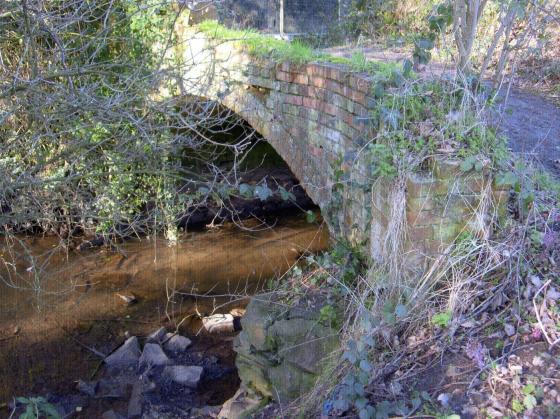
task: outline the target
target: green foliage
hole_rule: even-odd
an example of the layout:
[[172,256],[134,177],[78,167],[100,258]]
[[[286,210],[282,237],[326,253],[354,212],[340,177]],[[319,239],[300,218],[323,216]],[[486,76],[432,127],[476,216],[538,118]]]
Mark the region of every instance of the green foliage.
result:
[[452,2],[448,0],[438,6],[428,18],[428,27],[424,32],[417,36],[414,42],[414,46],[413,59],[416,64],[427,64],[431,58],[431,52],[434,48],[436,39],[440,34],[445,33],[446,29],[453,23],[453,9]]
[[319,321],[331,327],[336,327],[340,320],[337,312],[332,305],[324,305],[320,310],[320,314]]
[[62,417],[54,407],[52,404],[48,403],[44,397],[19,397],[15,400],[23,406],[25,410],[19,417],[19,419],[38,419],[42,418],[53,419],[61,419]]
[[236,30],[227,28],[216,21],[207,20],[197,25],[198,29],[213,39],[234,41],[239,45],[245,47],[250,54],[259,57],[268,58],[280,62],[286,61],[301,64],[312,62],[325,62],[346,65],[356,71],[372,73],[388,74],[399,66],[395,64],[366,60],[364,55],[356,54],[352,58],[336,57],[315,50],[299,39],[291,42],[269,36],[250,29],[242,30]]
[[[457,156],[465,159],[461,167],[465,172],[471,170],[482,171],[484,160],[490,160],[493,168],[499,167],[506,159],[508,155],[505,138],[497,135],[494,130],[476,123],[477,117],[473,109],[465,104],[464,91],[445,81],[415,81],[412,74],[404,74],[395,70],[388,78],[378,76],[372,90],[377,99],[376,105],[370,116],[371,122],[378,132],[375,143],[371,143],[368,147],[371,160],[372,176],[394,177],[397,173],[397,166],[409,161],[421,162],[423,157],[433,154],[440,147],[452,143],[454,148],[449,151]],[[411,68],[404,63],[403,69]]]
[[314,212],[310,210],[307,210],[306,213],[306,221],[311,224],[312,223],[314,223],[317,219],[317,218]]
[[431,319],[432,324],[439,327],[447,327],[450,323],[453,317],[452,318],[452,313],[449,311],[445,311],[447,312],[443,312],[435,314]]

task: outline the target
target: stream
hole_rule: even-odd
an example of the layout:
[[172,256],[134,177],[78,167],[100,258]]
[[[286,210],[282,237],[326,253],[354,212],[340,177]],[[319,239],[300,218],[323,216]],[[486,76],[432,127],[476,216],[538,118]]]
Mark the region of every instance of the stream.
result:
[[[110,354],[130,336],[145,337],[162,326],[188,337],[194,342],[188,355],[205,365],[209,362],[214,366],[188,402],[197,406],[220,405],[234,394],[239,384],[232,347],[233,333],[216,336],[202,332],[201,317],[243,309],[247,302],[247,296],[266,286],[268,280],[283,275],[304,253],[322,251],[328,247],[329,239],[326,226],[316,223],[308,224],[304,214],[278,219],[272,228],[265,228],[256,220],[246,220],[244,229],[229,223],[217,228],[182,235],[177,245],[171,246],[163,239],[146,238],[127,241],[111,248],[105,247],[78,252],[74,250],[66,251],[55,237],[29,237],[3,238],[0,254],[2,262],[0,288],[0,417],[9,416],[12,397],[19,396],[42,395],[52,400],[76,398],[76,380],[94,380],[102,374],[103,367],[102,356]],[[108,409],[125,409],[129,399],[101,398],[84,406],[76,417],[98,417]],[[122,297],[134,297],[135,304],[127,304]]]

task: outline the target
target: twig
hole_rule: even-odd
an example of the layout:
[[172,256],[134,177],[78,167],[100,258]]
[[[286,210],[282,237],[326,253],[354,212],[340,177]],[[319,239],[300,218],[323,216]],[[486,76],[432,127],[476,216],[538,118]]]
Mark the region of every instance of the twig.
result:
[[[546,331],[546,329],[542,323],[541,317],[540,315],[540,311],[537,307],[536,300],[540,293],[550,284],[551,280],[550,279],[544,283],[539,289],[533,298],[533,304],[539,326],[549,345],[549,350],[556,344],[558,343],[558,339],[556,342],[552,342]],[[543,297],[543,304],[545,304],[545,300]]]

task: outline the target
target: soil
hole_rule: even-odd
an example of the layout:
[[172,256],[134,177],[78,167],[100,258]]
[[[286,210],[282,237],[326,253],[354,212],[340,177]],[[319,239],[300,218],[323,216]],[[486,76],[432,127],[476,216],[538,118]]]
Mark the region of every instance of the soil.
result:
[[[514,86],[510,92],[502,92],[498,101],[498,116],[493,116],[493,123],[507,136],[512,151],[534,159],[543,164],[545,168],[560,177],[560,107],[553,102],[552,98],[532,93]],[[388,48],[377,45],[367,45],[360,48],[347,47],[335,47],[325,51],[331,54],[350,58],[354,52],[362,52],[368,59],[391,62],[401,61],[410,58],[411,54],[407,48]],[[439,62],[432,62],[420,72],[422,77],[432,77],[444,74],[452,74],[453,67]],[[522,86],[526,89],[531,87],[525,82]]]
[[546,98],[522,91],[514,90],[509,95],[503,94],[500,98],[499,110],[500,117],[496,122],[504,134],[508,137],[510,146],[513,151],[531,159],[535,159],[556,176],[560,176],[560,108]]

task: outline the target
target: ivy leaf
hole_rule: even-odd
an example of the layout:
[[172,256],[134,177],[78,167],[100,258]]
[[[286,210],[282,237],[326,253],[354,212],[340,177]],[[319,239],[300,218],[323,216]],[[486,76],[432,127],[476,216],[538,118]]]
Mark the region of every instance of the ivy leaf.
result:
[[450,322],[452,318],[452,313],[448,311],[444,312],[442,312],[437,314],[433,316],[431,320],[432,324],[433,324],[440,327],[446,327]]
[[523,403],[526,408],[530,410],[534,409],[536,407],[537,403],[536,397],[530,394],[527,394],[524,398]]
[[270,188],[269,188],[265,185],[259,185],[255,188],[254,192],[254,196],[258,198],[261,201],[265,201],[272,196],[272,192]]
[[308,223],[312,223],[316,221],[316,216],[313,211],[309,210],[306,213],[306,220]]
[[512,410],[517,413],[519,413],[523,412],[524,408],[522,403],[519,400],[515,399],[513,400],[512,401]]
[[530,384],[525,385],[522,390],[522,391],[525,395],[529,395],[535,393],[536,388],[535,385],[530,383]]
[[373,369],[371,364],[368,360],[364,359],[362,359],[359,365],[361,370],[362,370],[365,372],[371,372],[372,368]]
[[400,304],[395,307],[395,314],[398,319],[401,319],[405,317],[408,313],[407,307],[404,305]]
[[239,191],[242,196],[246,198],[250,198],[253,194],[253,190],[250,184],[243,183],[239,185]]
[[334,403],[334,408],[340,412],[342,413],[346,412],[349,408],[349,402],[345,399],[337,399]]
[[372,413],[372,410],[367,408],[372,406],[368,406],[359,410],[359,419],[370,419],[374,417],[374,410]]
[[475,164],[476,160],[473,156],[469,157],[462,162],[460,166],[461,171],[466,172],[467,172],[473,169]]
[[355,407],[359,409],[364,409],[367,405],[368,400],[364,397],[359,397],[354,403]]

